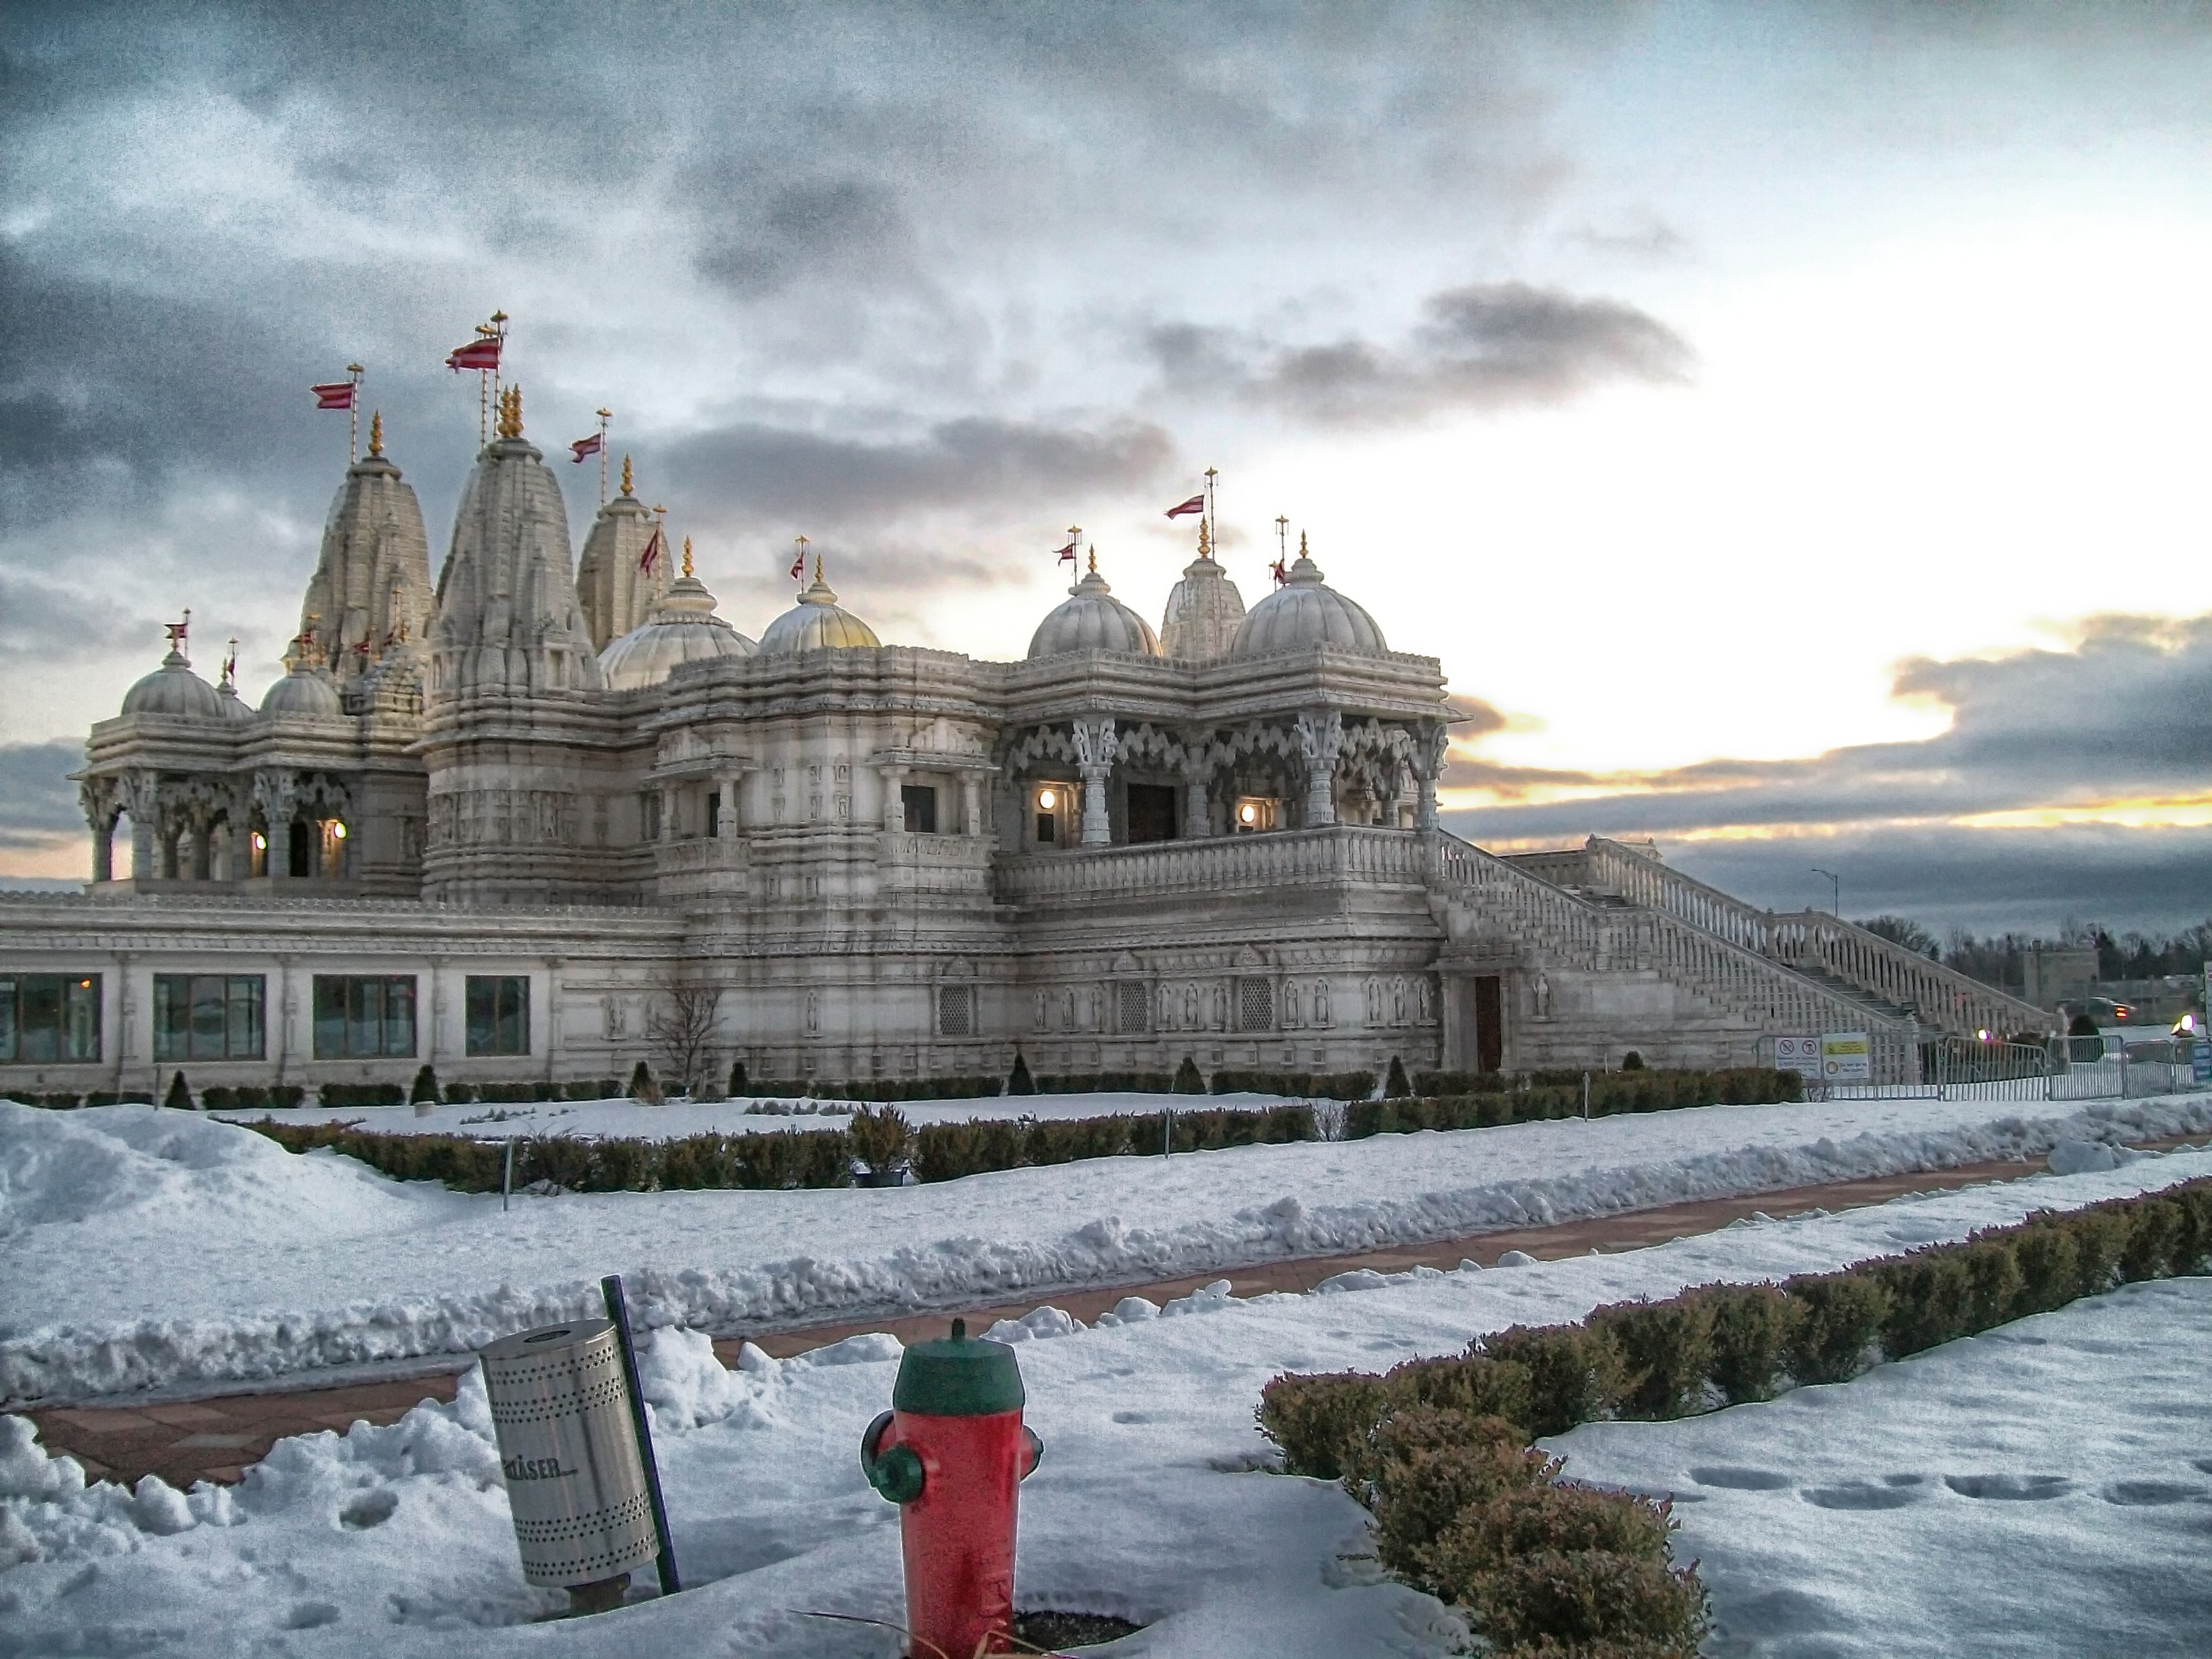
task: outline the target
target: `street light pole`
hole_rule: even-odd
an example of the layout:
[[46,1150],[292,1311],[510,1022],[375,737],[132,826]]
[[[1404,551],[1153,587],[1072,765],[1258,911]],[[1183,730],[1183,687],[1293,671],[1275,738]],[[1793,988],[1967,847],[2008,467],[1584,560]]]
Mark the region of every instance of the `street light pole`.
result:
[[1817,867],[1813,867],[1810,872],[1827,878],[1832,883],[1832,914],[1840,919],[1840,878],[1833,872]]

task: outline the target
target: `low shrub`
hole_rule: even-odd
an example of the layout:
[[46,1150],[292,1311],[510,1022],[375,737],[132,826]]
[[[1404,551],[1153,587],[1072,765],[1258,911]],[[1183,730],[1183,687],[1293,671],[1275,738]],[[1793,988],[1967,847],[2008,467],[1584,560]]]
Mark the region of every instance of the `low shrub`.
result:
[[626,1091],[630,1097],[648,1104],[659,1104],[662,1099],[661,1089],[648,1062],[641,1059],[635,1065]]
[[1410,1097],[1413,1091],[1401,1058],[1394,1054],[1389,1065],[1382,1092],[1387,1098],[1400,1099]]
[[179,1069],[174,1073],[162,1103],[166,1109],[189,1110],[194,1109],[193,1097],[183,1073]]
[[1024,1056],[1018,1048],[1006,1085],[1006,1092],[1010,1096],[1025,1096],[1036,1093],[1035,1084]]
[[1292,1097],[1329,1098],[1350,1102],[1364,1100],[1374,1091],[1376,1078],[1371,1071],[1321,1073],[1224,1069],[1215,1072],[1210,1085],[1212,1093],[1270,1093]]
[[352,1109],[399,1104],[405,1100],[405,1091],[399,1085],[388,1083],[326,1083],[319,1086],[318,1103],[325,1108]]
[[438,1103],[441,1097],[436,1075],[433,1066],[427,1063],[419,1068],[409,1093],[410,1104]]
[[1202,1095],[1207,1092],[1205,1081],[1194,1056],[1187,1054],[1181,1061],[1174,1075],[1173,1086],[1174,1091],[1180,1094]]
[[295,1108],[304,1101],[304,1086],[296,1085],[212,1085],[201,1092],[202,1109],[210,1111]]
[[1844,1381],[1871,1357],[1893,1358],[2110,1289],[2122,1279],[2197,1273],[2212,1266],[2212,1179],[1978,1232],[1966,1240],[1770,1285],[1707,1285],[1665,1300],[1601,1307],[1582,1326],[1513,1328],[1474,1342],[1462,1356],[1410,1361],[1385,1374],[1279,1375],[1262,1389],[1257,1419],[1294,1474],[1337,1480],[1375,1513],[1378,1557],[1397,1577],[1467,1607],[1491,1652],[1527,1656],[1692,1656],[1708,1613],[1692,1569],[1669,1569],[1663,1547],[1674,1522],[1665,1504],[1574,1486],[1525,1443],[1606,1414],[1672,1418],[1701,1410],[1715,1392],[1731,1403],[1768,1397],[1782,1384]]
[[1105,1072],[1102,1073],[1040,1075],[1036,1080],[1037,1092],[1044,1094],[1065,1094],[1106,1092],[1173,1093],[1174,1078],[1173,1073],[1146,1072]]
[[854,1153],[878,1184],[887,1184],[899,1162],[906,1157],[914,1133],[907,1119],[890,1104],[878,1107],[865,1107],[854,1115],[846,1130]]

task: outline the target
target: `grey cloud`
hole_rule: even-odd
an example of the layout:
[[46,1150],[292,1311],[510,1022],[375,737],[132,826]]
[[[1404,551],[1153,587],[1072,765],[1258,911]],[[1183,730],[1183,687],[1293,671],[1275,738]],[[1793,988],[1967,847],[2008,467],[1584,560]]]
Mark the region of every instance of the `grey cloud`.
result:
[[1467,286],[1437,293],[1424,302],[1421,319],[1401,344],[1389,345],[1356,337],[1297,347],[1273,342],[1251,332],[1177,323],[1154,326],[1146,342],[1167,384],[1185,392],[1218,392],[1323,426],[1366,426],[1413,421],[1443,410],[1558,403],[1611,380],[1677,383],[1686,378],[1694,357],[1688,345],[1666,325],[1629,305],[1510,282]]
[[75,784],[69,783],[67,775],[82,767],[84,757],[81,744],[66,742],[0,744],[0,850],[34,848],[50,844],[55,836],[84,829]]
[[1158,479],[1176,465],[1176,447],[1164,429],[1131,421],[1094,428],[975,418],[941,422],[913,438],[881,440],[834,436],[743,422],[684,437],[664,451],[661,464],[686,497],[706,510],[817,524],[861,525],[911,512],[954,508],[970,511],[1005,502],[1034,506],[1105,489],[1123,490]]
[[1893,682],[1896,696],[1931,700],[1951,711],[1951,728],[1927,741],[1849,746],[1814,757],[1769,761],[1719,759],[1664,771],[1623,775],[1499,766],[1477,756],[1455,757],[1446,787],[1489,787],[1507,796],[1564,787],[1596,791],[1589,799],[1483,808],[1467,815],[1477,835],[1506,840],[1595,833],[1676,833],[1725,828],[1857,824],[2069,805],[2212,788],[2212,728],[2200,711],[2212,705],[2212,615],[2184,621],[2110,615],[2091,619],[2075,651],[2031,650],[1990,659],[1905,662]]

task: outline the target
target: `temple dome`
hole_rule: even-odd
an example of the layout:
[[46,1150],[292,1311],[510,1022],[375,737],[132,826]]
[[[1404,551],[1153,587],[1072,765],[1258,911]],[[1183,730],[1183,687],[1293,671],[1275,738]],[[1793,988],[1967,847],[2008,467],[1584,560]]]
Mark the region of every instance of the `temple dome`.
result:
[[1299,556],[1289,569],[1285,584],[1253,606],[1240,624],[1230,655],[1238,658],[1259,657],[1327,645],[1363,653],[1388,653],[1389,648],[1378,626],[1363,607],[1325,585],[1322,570],[1310,560],[1303,535]]
[[124,715],[144,715],[175,720],[223,720],[222,701],[215,688],[192,672],[182,652],[173,647],[159,669],[136,683],[124,696],[121,711]]
[[823,580],[818,562],[814,579],[793,608],[775,618],[763,633],[758,648],[763,654],[775,655],[830,648],[874,648],[882,643],[866,623],[838,605],[836,594]]
[[226,719],[234,722],[251,721],[255,716],[255,711],[239,694],[232,678],[225,678],[216,688],[222,713]]
[[611,641],[598,659],[602,677],[608,690],[627,690],[659,684],[682,663],[715,659],[741,659],[754,656],[759,647],[714,613],[715,597],[695,577],[687,574],[672,582],[647,621]]
[[264,695],[259,708],[264,716],[327,719],[342,717],[343,710],[340,694],[325,673],[319,672],[303,659],[296,659],[289,674],[273,684]]
[[1109,586],[1097,569],[1094,552],[1091,569],[1070,592],[1071,597],[1048,614],[1036,630],[1026,655],[1032,659],[1087,650],[1099,650],[1156,657],[1163,654],[1159,641],[1150,625],[1134,611],[1112,597]]

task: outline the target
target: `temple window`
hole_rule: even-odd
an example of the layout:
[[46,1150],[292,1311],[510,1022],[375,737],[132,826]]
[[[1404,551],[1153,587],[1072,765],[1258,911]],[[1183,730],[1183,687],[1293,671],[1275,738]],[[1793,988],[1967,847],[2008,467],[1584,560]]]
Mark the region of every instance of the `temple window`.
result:
[[530,1051],[529,1014],[529,979],[526,976],[468,975],[465,999],[466,1006],[465,1052],[469,1055],[526,1055]]
[[935,834],[938,830],[938,791],[934,786],[924,784],[906,784],[900,787],[903,829],[907,833]]
[[264,978],[259,975],[156,975],[154,981],[154,1046],[157,1060],[259,1060],[264,1057]]
[[33,1064],[98,1061],[101,1054],[101,975],[97,974],[27,974],[0,976],[0,1062]]
[[318,975],[313,980],[313,1048],[316,1059],[411,1057],[416,1054],[416,983],[412,975]]

